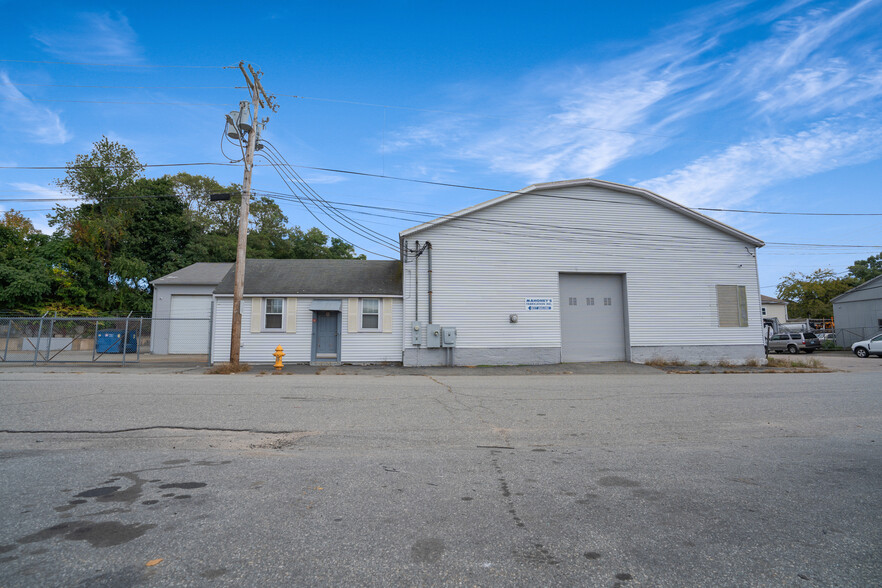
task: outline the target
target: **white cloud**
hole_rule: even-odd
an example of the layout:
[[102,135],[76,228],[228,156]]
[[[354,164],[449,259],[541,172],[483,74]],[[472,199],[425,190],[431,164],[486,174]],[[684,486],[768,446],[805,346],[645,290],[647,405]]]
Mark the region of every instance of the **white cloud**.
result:
[[[792,122],[799,120],[805,129],[832,115],[860,116],[868,103],[882,97],[882,68],[871,58],[875,51],[873,31],[881,18],[872,0],[862,0],[846,8],[821,7],[803,0],[792,0],[765,11],[749,2],[722,2],[696,10],[677,23],[662,30],[640,49],[603,63],[566,66],[531,72],[515,83],[498,82],[494,88],[476,86],[461,94],[471,98],[453,99],[449,110],[476,113],[477,117],[427,115],[428,122],[392,133],[385,146],[390,152],[431,148],[436,158],[478,163],[532,182],[565,177],[597,176],[626,160],[656,152],[670,144],[674,135],[702,135],[701,129],[689,130],[699,114],[722,112],[734,117],[730,128],[751,132],[751,125],[775,126],[773,115]],[[759,39],[748,44],[738,43],[744,37]],[[859,153],[861,146],[849,144]]]
[[0,97],[4,98],[0,104],[0,110],[2,117],[0,124],[8,134],[14,132],[36,143],[53,144],[63,144],[70,140],[71,136],[57,113],[49,108],[35,104],[17,89],[5,71],[0,71]]
[[58,58],[67,60],[97,63],[140,63],[143,58],[143,52],[137,41],[137,36],[125,16],[120,13],[112,14],[106,13],[85,13],[77,15],[64,31],[40,31],[32,33],[32,38],[38,42],[46,52]]
[[875,121],[866,121],[860,125],[847,125],[837,121],[818,122],[800,133],[745,142],[729,147],[720,153],[703,157],[674,172],[642,182],[639,185],[688,206],[701,206],[712,203],[718,206],[730,206],[744,202],[759,193],[763,188],[789,180],[808,176],[840,167],[872,161],[882,155],[882,125]]

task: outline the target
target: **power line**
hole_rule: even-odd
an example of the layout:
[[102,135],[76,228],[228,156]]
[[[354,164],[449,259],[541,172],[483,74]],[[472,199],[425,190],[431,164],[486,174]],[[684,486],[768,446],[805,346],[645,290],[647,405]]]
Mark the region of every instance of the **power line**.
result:
[[270,142],[266,140],[262,142],[266,144],[268,150],[275,154],[284,164],[287,172],[291,174],[297,183],[301,186],[316,199],[336,216],[340,218],[347,224],[356,226],[356,232],[362,229],[394,245],[393,249],[398,251],[398,242],[363,225],[343,214],[339,210],[335,208],[313,188],[291,167],[289,163],[274,145]]
[[105,104],[142,105],[173,105],[196,106],[226,106],[228,103],[206,103],[184,102],[170,102],[148,101],[123,101],[101,100],[84,100],[62,99],[35,99],[25,97],[21,98],[3,98],[3,100],[8,101],[43,102],[58,103],[82,103]]
[[36,60],[0,59],[0,62],[17,63],[30,63],[39,64],[62,65],[90,66],[101,67],[120,67],[143,68],[174,68],[197,69],[223,69],[231,66],[186,65],[164,65],[142,64],[97,63],[83,62],[70,62],[58,61]]
[[[303,193],[304,197],[312,202],[321,211],[333,220],[362,237],[367,239],[379,245],[389,248],[390,250],[397,251],[397,247],[393,247],[382,241],[374,237],[369,233],[365,233],[348,226],[339,220],[335,219],[333,214],[329,213],[327,208],[323,207],[316,199],[310,197],[307,193]],[[311,213],[314,218],[324,226],[327,230],[331,231],[338,237],[349,243],[349,241],[336,232],[318,218],[305,204],[295,192],[294,187],[288,182],[288,178],[285,178],[281,168],[282,164],[277,164],[273,166],[292,191],[292,195]],[[268,153],[262,154],[270,161],[275,163]],[[292,177],[292,181],[297,182]],[[384,236],[381,237],[388,239]]]
[[[609,230],[544,223],[496,219],[479,219],[467,216],[459,216],[434,212],[375,206],[345,202],[328,201],[332,204],[337,204],[354,207],[423,216],[435,219],[441,219],[462,221],[468,223],[497,224],[507,226],[523,226],[529,228],[544,228],[553,230],[602,232],[625,235],[639,239],[646,239],[646,233]],[[882,245],[853,245],[809,244],[768,242],[767,245],[788,246],[803,246],[840,248],[882,248]],[[698,240],[704,242],[711,241],[728,242],[727,240],[698,237],[692,237],[684,235],[663,235],[661,236],[690,241]],[[421,223],[425,220],[399,217],[390,217]],[[261,191],[270,195],[284,195],[278,192]],[[576,198],[574,199],[593,201],[592,199]],[[557,196],[555,195],[544,195],[540,193],[535,194],[542,196]],[[623,202],[616,202],[622,204],[628,204]],[[602,202],[606,201],[596,200]]]
[[[521,189],[501,189],[469,185],[401,177],[347,170],[300,165],[291,165],[297,168],[367,177],[424,184],[491,192],[502,194],[530,194],[561,198],[566,198],[578,200],[585,200],[584,198],[568,197],[557,195],[545,195],[535,192],[525,192]],[[801,215],[809,213],[774,211],[756,211],[732,209],[696,207],[688,207],[695,210],[722,212],[793,215]],[[810,213],[817,216],[882,216],[882,213]]]
[[11,85],[17,86],[53,87],[72,88],[111,89],[241,89],[244,87],[236,86],[136,86],[114,85],[89,85],[67,84],[22,83],[17,82]]

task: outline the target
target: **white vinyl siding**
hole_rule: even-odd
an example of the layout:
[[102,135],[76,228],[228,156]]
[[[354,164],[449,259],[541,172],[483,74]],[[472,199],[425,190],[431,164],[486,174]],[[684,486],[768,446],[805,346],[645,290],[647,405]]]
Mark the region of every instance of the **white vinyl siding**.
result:
[[[267,364],[276,361],[272,354],[278,345],[282,345],[285,353],[284,363],[308,363],[311,359],[312,313],[309,309],[313,297],[296,297],[297,304],[293,306],[297,325],[296,332],[251,332],[251,312],[243,313],[242,336],[240,361],[255,364]],[[342,310],[341,361],[348,363],[385,362],[402,362],[401,344],[402,334],[401,309],[402,303],[400,298],[390,300],[393,323],[390,332],[349,332],[348,310],[350,302],[356,305],[356,318],[358,299],[342,297]],[[212,362],[228,362],[232,316],[232,297],[216,297],[215,302],[215,324],[213,336]],[[286,311],[291,312],[292,306],[289,302]],[[288,328],[291,314],[287,314]]]
[[[464,221],[452,221],[406,236],[408,243],[431,241],[433,258],[433,323],[457,328],[457,348],[561,347],[560,306],[570,302],[559,298],[559,273],[624,274],[627,340],[629,346],[688,345],[720,345],[720,335],[726,334],[726,344],[763,345],[755,248],[735,237],[636,195],[595,187],[570,187],[542,191],[558,198],[527,194],[475,212]],[[718,326],[716,284],[745,284],[748,324],[757,328],[724,330]],[[414,320],[414,264],[411,257],[404,270],[405,325]],[[425,253],[419,260],[419,321],[428,322],[427,261]],[[554,310],[524,310],[524,297],[552,297]],[[402,339],[405,348],[412,347],[410,329]],[[509,314],[518,314],[518,323],[510,323]],[[603,305],[603,297],[595,297],[595,305]]]

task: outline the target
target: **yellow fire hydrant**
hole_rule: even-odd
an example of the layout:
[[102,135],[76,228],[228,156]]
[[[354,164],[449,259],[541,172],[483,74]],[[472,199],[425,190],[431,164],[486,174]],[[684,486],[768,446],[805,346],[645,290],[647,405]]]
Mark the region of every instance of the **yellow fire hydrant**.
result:
[[276,359],[274,366],[275,369],[280,370],[283,368],[282,358],[286,355],[283,351],[282,345],[278,345],[273,355]]

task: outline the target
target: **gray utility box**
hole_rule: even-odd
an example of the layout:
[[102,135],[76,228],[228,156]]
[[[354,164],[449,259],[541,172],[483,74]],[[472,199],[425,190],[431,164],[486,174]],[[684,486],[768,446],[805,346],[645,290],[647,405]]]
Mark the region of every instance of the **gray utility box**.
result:
[[411,332],[412,336],[412,344],[416,346],[421,345],[422,341],[422,324],[418,321],[412,321],[412,328]]
[[441,341],[441,336],[442,326],[435,324],[427,324],[426,343],[427,348],[439,348],[442,346]]
[[441,347],[455,347],[456,343],[456,327],[441,327]]

